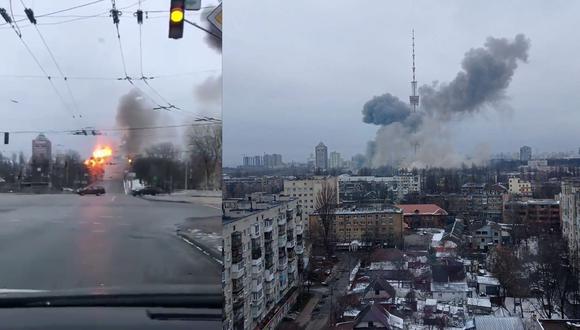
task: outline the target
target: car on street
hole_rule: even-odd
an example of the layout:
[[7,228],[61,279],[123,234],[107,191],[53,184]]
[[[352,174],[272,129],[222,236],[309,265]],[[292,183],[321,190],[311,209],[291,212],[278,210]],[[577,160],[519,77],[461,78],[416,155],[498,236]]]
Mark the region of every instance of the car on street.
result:
[[105,188],[101,186],[87,186],[89,187],[82,188],[77,191],[77,192],[80,196],[87,195],[94,195],[98,196],[102,195],[106,193]]
[[132,192],[133,197],[134,196],[139,196],[150,195],[155,196],[155,195],[163,193],[163,190],[157,187],[143,187],[145,188],[135,189]]

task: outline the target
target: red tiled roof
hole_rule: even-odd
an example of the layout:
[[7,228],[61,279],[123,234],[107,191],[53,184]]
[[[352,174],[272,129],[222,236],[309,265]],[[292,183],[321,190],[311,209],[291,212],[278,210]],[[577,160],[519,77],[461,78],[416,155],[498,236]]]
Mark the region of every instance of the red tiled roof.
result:
[[422,215],[447,215],[448,213],[442,208],[435,204],[400,204],[395,206],[404,210],[403,211],[404,215],[411,215],[415,214]]

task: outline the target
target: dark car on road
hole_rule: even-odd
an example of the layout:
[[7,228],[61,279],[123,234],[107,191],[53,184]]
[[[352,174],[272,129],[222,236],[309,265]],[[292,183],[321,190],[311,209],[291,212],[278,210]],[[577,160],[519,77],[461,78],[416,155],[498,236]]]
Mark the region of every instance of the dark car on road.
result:
[[94,195],[98,196],[106,193],[104,187],[100,186],[90,186],[78,190],[77,193],[82,196],[85,195]]
[[163,193],[163,192],[164,191],[157,187],[144,187],[146,188],[137,189],[133,190],[132,193],[133,196],[137,196],[150,195],[155,196],[155,195]]

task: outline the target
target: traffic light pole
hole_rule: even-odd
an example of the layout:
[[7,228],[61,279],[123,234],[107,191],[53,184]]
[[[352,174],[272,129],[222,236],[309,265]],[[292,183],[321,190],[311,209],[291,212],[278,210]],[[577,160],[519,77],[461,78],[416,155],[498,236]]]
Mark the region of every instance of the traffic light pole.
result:
[[184,19],[184,21],[191,25],[192,25],[205,32],[206,32],[214,37],[219,40],[222,40],[222,37],[216,34],[209,30],[204,28],[197,24],[186,19]]

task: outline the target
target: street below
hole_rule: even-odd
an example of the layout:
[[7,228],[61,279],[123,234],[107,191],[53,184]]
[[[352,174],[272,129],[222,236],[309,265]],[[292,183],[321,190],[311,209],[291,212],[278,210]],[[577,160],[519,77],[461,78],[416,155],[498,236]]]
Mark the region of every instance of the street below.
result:
[[221,276],[221,265],[210,257],[181,239],[175,231],[182,226],[196,227],[197,222],[203,230],[217,230],[221,226],[219,209],[203,205],[147,200],[123,194],[121,185],[109,182],[106,186],[108,192],[102,196],[67,194],[47,194],[35,195],[13,194],[0,194],[0,289],[33,289],[56,290],[79,288],[112,287],[134,287],[168,285],[219,285]]

